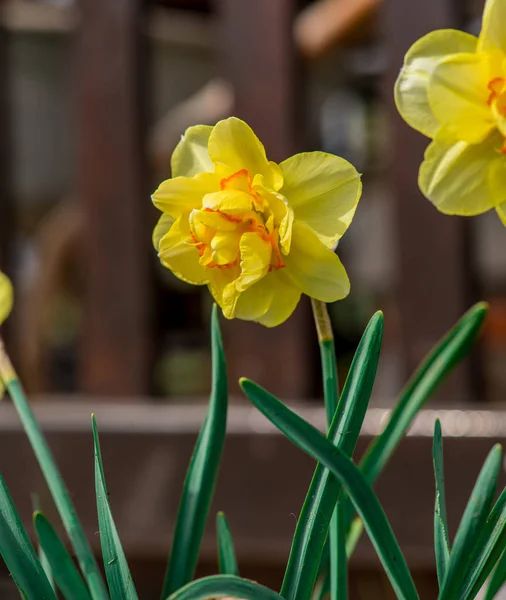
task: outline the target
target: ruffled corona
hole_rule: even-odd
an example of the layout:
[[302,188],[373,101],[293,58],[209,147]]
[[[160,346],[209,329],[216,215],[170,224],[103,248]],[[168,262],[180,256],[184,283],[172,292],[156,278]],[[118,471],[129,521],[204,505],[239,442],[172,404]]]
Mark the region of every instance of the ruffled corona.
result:
[[417,41],[408,52],[395,88],[396,104],[401,115],[408,124],[433,140],[427,150],[420,170],[419,185],[424,194],[442,213],[472,216],[495,208],[506,226],[506,2],[502,0],[487,0],[484,11],[482,29],[479,37],[453,30],[434,31]]
[[349,281],[343,266],[333,249],[351,222],[361,193],[360,177],[352,165],[339,157],[319,152],[299,154],[278,165],[267,160],[264,148],[247,123],[232,117],[213,126],[197,126],[189,128],[174,152],[171,165],[173,178],[163,182],[153,195],[153,202],[163,213],[154,231],[153,240],[162,263],[181,279],[196,285],[206,284],[226,317],[258,321],[267,326],[276,326],[288,318],[295,308],[302,293],[330,303],[349,294]]

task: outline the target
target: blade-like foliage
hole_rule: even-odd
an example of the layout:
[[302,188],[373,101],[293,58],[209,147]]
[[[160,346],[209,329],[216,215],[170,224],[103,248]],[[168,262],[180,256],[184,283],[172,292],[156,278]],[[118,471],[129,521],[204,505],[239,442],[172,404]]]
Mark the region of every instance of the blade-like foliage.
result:
[[462,598],[460,591],[469,568],[479,550],[477,543],[487,518],[495,491],[500,470],[502,457],[502,447],[496,444],[489,454],[481,470],[466,508],[455,537],[446,574],[440,594],[440,600],[454,600]]
[[[332,514],[342,487],[340,482],[322,465],[317,464],[297,525],[281,591],[281,595],[288,600],[307,598],[314,588],[324,545]],[[346,454],[352,456],[369,402],[376,373],[382,339],[384,321],[382,313],[376,313],[372,318],[363,335],[351,366],[339,403],[336,413],[329,430],[328,438]],[[328,358],[329,369],[335,368],[332,359]],[[327,381],[332,379],[331,373],[327,373]],[[327,383],[329,389],[335,384]]]
[[0,552],[15,583],[23,596],[32,600],[56,600],[55,594],[26,532],[3,478],[0,475]]
[[285,405],[259,386],[248,380],[242,379],[241,385],[245,393],[260,411],[294,443],[330,470],[334,476],[340,480],[354,504],[368,532],[370,538],[390,580],[399,600],[414,600],[419,597],[404,558],[379,501],[357,466],[339,449],[335,447],[317,430],[290,410]]
[[138,600],[138,598],[128,565],[112,515],[106,486],[97,427],[94,415],[92,415],[92,427],[94,443],[95,469],[95,482],[97,509],[102,556],[111,600]]
[[55,582],[57,586],[66,600],[90,600],[90,595],[79,572],[75,566],[71,557],[52,526],[43,514],[39,512],[34,512],[34,524],[38,539],[50,566]]
[[101,573],[65,485],[54,459],[28,403],[19,380],[15,378],[7,382],[7,388],[21,420],[26,433],[44,476],[69,538],[75,551],[81,570],[88,585],[93,600],[108,600],[108,594]]
[[238,576],[239,574],[235,551],[233,541],[228,522],[224,513],[221,512],[217,514],[217,521],[216,525],[217,529],[219,569],[221,574],[228,575],[234,575]]
[[217,307],[213,306],[211,332],[213,373],[211,397],[206,418],[198,438],[186,477],[179,506],[171,552],[161,598],[165,598],[189,582],[193,577],[197,563],[200,546],[215,486],[225,438],[228,401],[226,366],[222,343]]
[[[475,597],[498,562],[506,545],[506,489],[504,489],[494,506],[483,528],[479,539],[476,545],[478,552],[474,558],[471,566],[465,576],[462,588],[462,597],[471,599]],[[499,577],[498,573],[502,569],[498,563],[487,591],[499,583]]]
[[231,575],[217,575],[195,580],[172,594],[167,600],[210,600],[223,597],[238,598],[245,600],[281,600],[280,596],[271,590],[254,582]]
[[[373,441],[365,453],[360,463],[360,468],[369,483],[373,484],[388,462],[403,437],[411,425],[415,416],[430,397],[471,349],[477,338],[488,310],[488,305],[482,302],[473,306],[438,343],[423,361],[401,393],[399,400],[393,409],[384,431]],[[349,555],[351,555],[362,533],[362,529],[358,524],[348,536],[347,545]],[[350,525],[355,511],[349,502],[346,508],[346,520]]]
[[348,600],[348,594],[347,560],[346,549],[346,526],[342,504],[338,502],[334,516],[337,523],[337,536],[335,554],[333,558],[334,565],[331,564],[331,574],[334,569],[334,576],[331,575],[331,600]]
[[443,454],[442,434],[440,421],[436,420],[435,424],[433,446],[433,456],[435,479],[435,488],[436,492],[434,522],[434,538],[437,573],[439,585],[441,587],[445,578],[450,552],[446,508],[444,481]]
[[506,582],[506,551],[504,551],[501,556],[494,569],[488,586],[483,600],[493,600],[493,599]]

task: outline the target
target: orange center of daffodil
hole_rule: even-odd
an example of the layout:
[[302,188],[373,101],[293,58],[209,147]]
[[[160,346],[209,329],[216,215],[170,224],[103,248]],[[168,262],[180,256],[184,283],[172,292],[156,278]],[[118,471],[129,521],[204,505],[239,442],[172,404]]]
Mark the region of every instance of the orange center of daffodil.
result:
[[[503,77],[498,77],[491,80],[488,85],[488,89],[490,90],[490,94],[488,98],[488,104],[492,109],[495,116],[501,121],[506,118],[506,79]],[[506,154],[506,135],[505,141],[500,153]]]
[[268,271],[285,267],[279,246],[279,223],[269,202],[269,196],[275,200],[269,191],[262,189],[262,185],[254,184],[253,179],[247,169],[242,169],[220,180],[220,192],[210,194],[208,198],[204,197],[202,209],[194,209],[190,215],[191,240],[199,252],[201,265],[207,268],[230,269],[238,265],[241,259],[241,238],[248,233],[257,235],[260,240],[267,241],[270,254]]

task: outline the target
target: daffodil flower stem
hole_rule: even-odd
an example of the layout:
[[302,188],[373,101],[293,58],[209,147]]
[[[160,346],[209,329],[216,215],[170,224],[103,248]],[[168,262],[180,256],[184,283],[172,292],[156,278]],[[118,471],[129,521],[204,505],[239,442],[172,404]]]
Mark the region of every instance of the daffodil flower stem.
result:
[[[339,401],[339,385],[333,331],[326,303],[312,298],[311,303],[320,347],[325,404],[329,428]],[[339,524],[335,510],[329,528],[330,560],[330,580],[331,600],[336,600],[339,592],[339,583],[337,579],[339,543]]]
[[88,584],[93,600],[107,600],[108,594],[96,560],[90,546],[57,466],[27,399],[24,391],[4,346],[3,342],[0,337],[0,380],[3,380],[19,416],[52,495],[73,546],[83,574]]

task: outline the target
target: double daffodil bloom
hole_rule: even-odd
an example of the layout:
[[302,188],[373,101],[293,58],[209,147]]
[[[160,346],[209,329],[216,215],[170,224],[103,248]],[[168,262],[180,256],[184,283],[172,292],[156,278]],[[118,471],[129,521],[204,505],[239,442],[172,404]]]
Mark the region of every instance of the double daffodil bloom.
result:
[[400,114],[408,124],[433,140],[427,149],[419,174],[419,184],[423,193],[443,213],[469,216],[479,214],[494,208],[506,226],[506,0],[487,0],[484,11],[482,29],[479,37],[455,30],[434,31],[417,41],[408,52],[395,88],[395,99]]
[[192,284],[207,285],[226,317],[257,321],[269,327],[275,326],[286,320],[294,310],[302,293],[326,302],[342,299],[349,293],[350,285],[345,269],[333,249],[352,221],[361,191],[360,177],[352,165],[338,157],[320,152],[298,154],[278,164],[267,160],[264,148],[249,126],[238,118],[229,118],[212,127],[199,125],[189,128],[173,153],[171,164],[173,178],[163,182],[153,195],[153,203],[163,213],[154,231],[153,240],[162,263],[181,279]]

